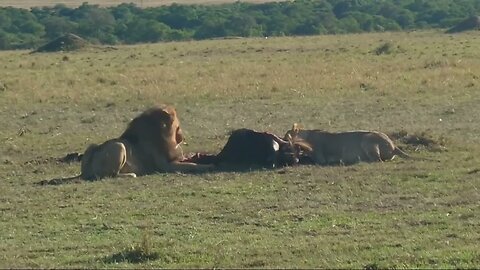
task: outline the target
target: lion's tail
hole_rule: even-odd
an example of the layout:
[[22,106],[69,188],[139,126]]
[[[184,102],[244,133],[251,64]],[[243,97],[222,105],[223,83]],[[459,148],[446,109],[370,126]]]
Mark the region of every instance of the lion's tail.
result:
[[418,160],[429,161],[434,161],[439,162],[439,160],[432,159],[420,157],[415,157],[411,156],[399,148],[397,146],[392,153],[406,159]]
[[58,185],[65,184],[69,183],[76,182],[80,181],[82,176],[80,175],[78,175],[76,176],[64,178],[57,178],[49,180],[43,180],[36,183],[39,185]]
[[405,152],[399,148],[397,147],[396,146],[393,152],[393,154],[397,155],[403,158],[410,159],[415,159],[415,158],[409,155]]
[[81,181],[82,179],[86,180],[90,180],[96,177],[93,175],[91,166],[93,157],[95,153],[99,148],[99,145],[95,144],[91,144],[87,149],[83,155],[81,161],[81,174],[76,176],[69,177],[63,178],[57,178],[49,180],[43,180],[36,183],[42,185],[57,185],[75,182]]
[[92,164],[92,160],[95,153],[99,149],[99,145],[95,144],[91,144],[86,150],[82,158],[81,167],[81,172],[80,177],[86,180],[90,180],[95,178],[95,174],[94,176],[91,168]]

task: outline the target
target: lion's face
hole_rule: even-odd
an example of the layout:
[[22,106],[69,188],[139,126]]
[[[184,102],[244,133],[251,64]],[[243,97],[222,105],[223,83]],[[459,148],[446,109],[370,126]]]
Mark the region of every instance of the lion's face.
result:
[[287,143],[283,144],[280,148],[279,162],[284,165],[293,165],[299,163],[301,158],[305,157],[307,154],[312,152],[312,147],[306,142],[300,139],[296,138],[299,130],[295,127],[288,131],[285,136]]
[[184,140],[182,129],[181,129],[179,120],[176,113],[175,109],[171,107],[167,107],[154,113],[156,114],[155,118],[157,122],[156,125],[160,127],[160,135],[168,141],[173,142],[177,145],[181,144]]
[[184,141],[183,132],[182,134],[182,130],[179,125],[176,129],[175,139],[178,146],[180,144]]
[[125,131],[120,138],[125,139],[131,143],[140,144],[147,149],[156,155],[163,154],[169,157],[168,160],[173,160],[178,156],[177,149],[180,143],[184,141],[183,133],[175,109],[172,107],[154,107],[147,110],[140,115],[133,119]]

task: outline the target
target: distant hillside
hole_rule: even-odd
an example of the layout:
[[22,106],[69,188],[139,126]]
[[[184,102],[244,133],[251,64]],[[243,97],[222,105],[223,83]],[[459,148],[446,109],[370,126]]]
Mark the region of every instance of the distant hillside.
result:
[[35,50],[34,52],[50,52],[69,51],[73,51],[82,49],[88,46],[88,42],[81,38],[73,34],[68,34],[63,36],[62,36],[46,44]]

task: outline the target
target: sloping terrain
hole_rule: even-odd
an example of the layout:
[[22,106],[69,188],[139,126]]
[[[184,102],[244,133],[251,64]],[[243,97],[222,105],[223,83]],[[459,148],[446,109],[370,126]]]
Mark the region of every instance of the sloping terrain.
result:
[[455,33],[472,30],[480,30],[480,16],[472,16],[461,22],[455,26],[447,30],[447,33]]
[[89,42],[78,36],[73,34],[67,34],[57,38],[53,40],[33,51],[34,52],[52,52],[69,51],[73,51],[80,50],[86,48],[90,46]]

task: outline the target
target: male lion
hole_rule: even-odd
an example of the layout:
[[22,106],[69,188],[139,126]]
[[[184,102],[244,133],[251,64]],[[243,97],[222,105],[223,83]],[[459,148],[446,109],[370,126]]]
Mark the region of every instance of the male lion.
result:
[[295,141],[304,141],[312,147],[312,152],[305,151],[305,155],[309,156],[315,164],[327,165],[328,164],[353,164],[361,161],[370,162],[391,160],[397,155],[406,158],[413,158],[398,148],[386,134],[380,132],[370,131],[353,131],[333,133],[319,130],[304,130],[299,128],[297,124],[293,124],[292,130],[286,131],[285,138],[291,138]]
[[80,175],[72,178],[65,178],[62,180],[71,180],[77,178],[81,178],[87,180],[93,180],[108,177],[120,177],[124,176],[133,177],[150,174],[157,172],[202,172],[210,169],[214,167],[213,165],[203,165],[187,162],[179,162],[183,157],[179,145],[183,140],[182,130],[174,107],[155,107],[147,110],[132,120],[122,135],[118,138],[109,140],[99,145],[95,144],[90,145],[86,150],[82,158]]

